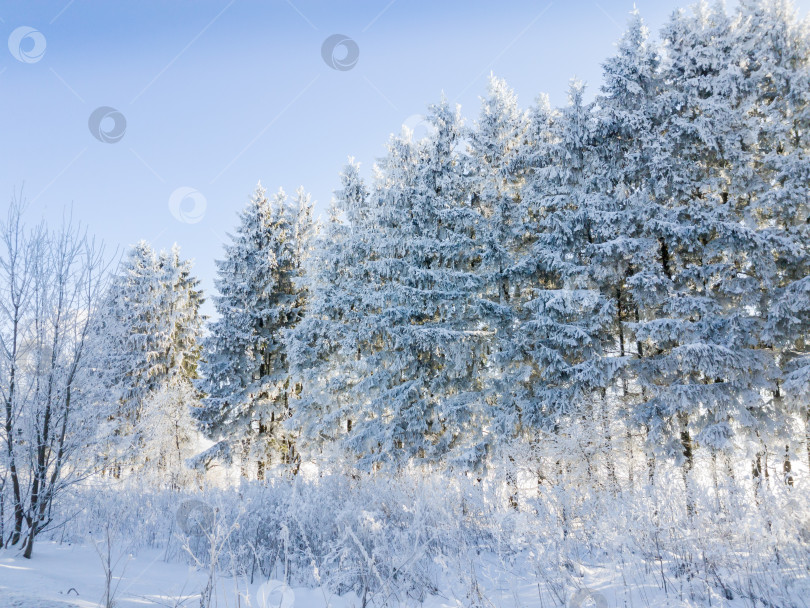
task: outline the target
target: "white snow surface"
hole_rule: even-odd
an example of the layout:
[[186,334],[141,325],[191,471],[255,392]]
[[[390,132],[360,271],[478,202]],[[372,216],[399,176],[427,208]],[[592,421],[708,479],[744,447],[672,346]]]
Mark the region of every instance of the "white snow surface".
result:
[[[11,551],[0,551],[0,608],[96,608],[103,605],[104,577],[100,559],[93,546],[41,541],[30,561]],[[199,605],[199,590],[205,585],[205,572],[181,563],[166,563],[162,550],[143,550],[137,556],[113,552],[113,559],[120,559],[113,578],[113,586],[117,588],[114,598],[116,608],[142,608],[148,606],[178,607]],[[220,607],[288,608],[299,607],[360,608],[363,600],[353,592],[339,596],[323,588],[288,588],[280,581],[254,580],[252,585],[242,577],[235,578],[222,575],[217,578],[214,605]],[[476,605],[504,607],[520,606],[524,607],[549,605],[538,598],[536,578],[505,577],[493,561],[483,558],[479,564],[480,597],[468,598],[462,587],[451,583],[437,595],[429,596],[422,604],[415,600],[404,603],[394,601],[394,605],[411,605],[426,608],[446,608]],[[581,569],[583,588],[567,599],[565,606],[579,607],[623,605],[628,598],[620,598],[610,586],[609,572],[602,568]],[[657,588],[637,589],[638,595],[626,605],[663,606],[691,605],[667,601]]]
[[[104,575],[100,559],[93,546],[60,544],[55,542],[43,542],[37,545],[34,557],[29,560],[10,551],[0,552],[0,607],[9,608],[97,608],[104,598]],[[117,592],[114,597],[116,608],[141,608],[145,606],[190,606],[199,604],[199,591],[205,584],[205,573],[185,564],[165,562],[161,550],[143,550],[137,555],[113,554],[113,559],[121,557],[113,579],[113,586],[117,585]],[[251,585],[241,578],[220,577],[217,582],[216,595],[216,606],[289,606],[292,599],[295,606],[331,606],[336,607],[359,605],[357,596],[340,598],[324,592],[320,589],[283,589],[281,582],[256,580]]]

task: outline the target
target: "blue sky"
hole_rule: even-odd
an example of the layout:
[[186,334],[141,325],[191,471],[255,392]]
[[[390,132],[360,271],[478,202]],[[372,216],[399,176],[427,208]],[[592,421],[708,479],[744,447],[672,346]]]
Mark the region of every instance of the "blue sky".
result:
[[[7,203],[20,188],[30,203],[29,218],[58,218],[66,206],[113,250],[146,238],[160,249],[179,243],[185,257],[192,257],[207,294],[213,291],[214,260],[221,256],[223,240],[259,179],[270,192],[282,186],[290,193],[304,184],[324,211],[348,155],[356,157],[367,171],[382,153],[389,135],[444,94],[474,120],[490,71],[510,82],[525,107],[544,91],[556,106],[564,103],[568,80],[575,76],[589,83],[592,94],[599,87],[601,62],[611,54],[634,3],[630,0],[509,2],[401,0],[360,3],[232,0],[111,2],[100,0],[0,3],[0,38],[13,42],[0,47],[0,130],[6,143],[0,150],[0,193]],[[321,57],[322,42],[335,33],[354,39],[360,54],[352,70],[334,70]],[[636,0],[635,4],[654,32],[683,1]],[[112,133],[116,124],[124,134],[117,142],[98,141],[87,122],[98,107],[112,108],[96,132]],[[15,46],[24,26],[38,30],[40,38],[28,36]],[[795,3],[806,15],[810,0]]]

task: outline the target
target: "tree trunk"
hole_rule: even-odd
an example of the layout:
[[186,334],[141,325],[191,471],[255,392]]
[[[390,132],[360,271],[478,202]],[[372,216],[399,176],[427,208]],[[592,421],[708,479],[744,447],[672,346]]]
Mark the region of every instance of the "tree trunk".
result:
[[242,450],[240,466],[240,474],[243,479],[248,479],[249,473],[249,458],[251,441],[249,437],[242,440]]
[[[563,532],[563,540],[567,539],[568,533],[568,519],[565,494],[561,503],[561,516]],[[561,461],[557,461],[558,472],[557,487],[562,489],[563,481],[563,469]]]
[[509,507],[514,510],[518,510],[518,499],[517,476],[515,460],[512,456],[509,456],[509,463],[506,475],[507,485],[509,489]]
[[789,452],[790,446],[786,444],[785,449],[785,453],[783,465],[783,472],[785,483],[788,487],[793,487],[794,483],[792,472],[792,465]]
[[634,455],[633,436],[629,426],[626,430],[626,438],[628,454],[628,482],[631,493],[634,489]]
[[0,485],[0,548],[3,548],[4,544],[5,532],[5,486],[6,480],[4,476]]
[[602,389],[602,410],[601,414],[603,435],[603,439],[605,447],[605,456],[609,482],[611,487],[611,491],[615,496],[618,492],[618,483],[615,464],[612,453],[612,437],[610,427],[610,423],[607,403],[606,390]]
[[768,487],[770,483],[769,464],[768,457],[769,453],[768,449],[767,444],[763,444],[763,469],[765,482]]
[[15,320],[13,331],[12,358],[13,363],[10,372],[8,396],[5,402],[5,432],[7,444],[7,454],[12,486],[12,493],[14,504],[14,529],[8,544],[14,546],[20,541],[24,516],[22,504],[22,496],[14,449],[14,428],[12,420],[13,412],[13,402],[15,394],[16,384],[15,374],[16,370],[16,357],[18,324]]
[[727,492],[728,500],[731,504],[731,510],[736,509],[736,501],[737,489],[736,476],[732,460],[730,455],[727,451],[723,451],[723,458],[726,470],[726,474],[728,479],[727,484],[728,491]]
[[805,442],[808,460],[808,467],[810,467],[810,407],[808,407],[805,413]]
[[662,268],[664,272],[668,279],[672,280],[672,274],[670,266],[670,256],[667,244],[664,238],[662,236],[659,240],[661,260],[662,264]]
[[752,472],[754,496],[756,504],[759,505],[760,503],[759,491],[762,485],[762,453],[758,451],[752,463]]
[[685,490],[687,515],[691,518],[695,513],[695,509],[694,498],[691,486],[691,472],[694,466],[693,442],[688,427],[688,415],[684,414],[679,414],[681,429],[680,437],[683,453],[684,460],[682,466],[682,472]]
[[29,524],[29,531],[28,531],[23,554],[23,558],[30,559],[32,555],[34,540],[38,531],[38,521],[36,517],[33,517]]
[[716,511],[719,512],[723,511],[721,503],[719,481],[717,467],[717,454],[716,449],[712,448],[711,450],[712,466],[712,478],[715,495]]
[[14,529],[10,540],[8,544],[14,546],[20,541],[22,534],[22,527],[24,519],[24,511],[23,511],[21,494],[18,476],[16,466],[12,464],[11,471],[14,506]]

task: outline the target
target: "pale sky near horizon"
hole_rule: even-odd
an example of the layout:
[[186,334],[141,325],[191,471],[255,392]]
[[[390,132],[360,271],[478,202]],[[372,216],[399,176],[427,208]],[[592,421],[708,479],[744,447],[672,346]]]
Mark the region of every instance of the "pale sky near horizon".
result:
[[[398,0],[356,3],[238,0],[107,2],[100,0],[0,2],[0,57],[0,129],[6,141],[0,152],[0,192],[6,209],[15,191],[29,201],[28,220],[55,219],[67,208],[112,250],[146,239],[159,249],[178,243],[184,256],[192,258],[208,299],[213,294],[214,260],[222,256],[222,241],[259,180],[271,193],[281,187],[291,194],[302,184],[325,210],[348,156],[354,156],[367,172],[384,151],[387,138],[407,121],[410,125],[444,94],[460,105],[467,120],[475,120],[490,71],[508,80],[525,108],[543,91],[555,105],[564,105],[569,79],[579,77],[596,93],[601,80],[601,63],[611,55],[635,3],[654,35],[673,11],[691,3],[680,0],[518,1],[513,2]],[[352,40],[359,53],[351,69],[333,69],[322,56],[323,41],[338,33]],[[806,16],[810,0],[793,3]],[[339,62],[348,49],[340,45],[333,56]]]

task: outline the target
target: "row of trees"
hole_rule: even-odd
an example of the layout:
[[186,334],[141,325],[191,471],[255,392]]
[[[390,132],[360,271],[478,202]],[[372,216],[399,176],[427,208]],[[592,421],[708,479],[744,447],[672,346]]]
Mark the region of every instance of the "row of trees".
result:
[[[526,112],[504,82],[493,78],[477,121],[468,127],[446,100],[430,108],[431,134],[419,141],[409,132],[393,138],[369,181],[352,160],[343,172],[327,221],[317,231],[308,194],[254,193],[218,266],[216,316],[204,338],[200,288],[178,251],[155,253],[146,242],[134,247],[102,293],[97,274],[101,259],[73,229],[55,236],[42,229],[24,232],[14,209],[4,229],[2,313],[4,428],[3,483],[10,482],[15,525],[8,542],[18,543],[26,520],[31,540],[47,521],[47,506],[65,473],[63,455],[69,442],[84,453],[69,469],[76,480],[90,471],[116,476],[132,471],[155,473],[175,487],[193,479],[184,462],[199,470],[238,460],[244,477],[264,478],[275,464],[297,472],[302,454],[332,449],[346,462],[368,469],[434,464],[469,471],[485,469],[505,446],[528,445],[540,455],[539,481],[561,475],[584,454],[588,478],[606,479],[614,490],[634,481],[639,454],[651,482],[661,455],[680,463],[688,498],[698,447],[730,464],[734,453],[750,460],[755,481],[768,471],[767,453],[784,453],[786,474],[802,444],[810,457],[810,35],[783,0],[748,0],[729,14],[720,6],[673,14],[655,44],[635,13],[615,55],[605,62],[603,87],[590,103],[580,82],[571,83],[568,106],[553,109],[543,96]],[[201,454],[193,437],[197,428],[216,443]],[[78,399],[83,406],[81,423],[68,417]]]
[[635,13],[614,57],[604,63],[604,84],[594,102],[586,103],[582,83],[571,83],[568,106],[553,110],[544,98],[524,113],[503,81],[493,79],[477,123],[468,129],[446,101],[431,108],[432,137],[419,141],[395,136],[368,186],[352,163],[346,170],[315,258],[309,313],[289,336],[289,357],[304,389],[292,416],[306,443],[337,442],[365,464],[448,461],[472,468],[485,462],[495,446],[518,437],[535,442],[546,433],[565,434],[569,421],[582,417],[605,420],[605,433],[617,418],[631,431],[642,429],[647,447],[681,459],[687,479],[697,444],[717,453],[752,448],[756,476],[767,441],[778,441],[791,455],[810,426],[809,294],[810,48],[806,24],[798,22],[786,1],[744,1],[732,16],[719,6],[697,5],[693,15],[677,12],[662,30],[660,45],[651,44],[641,18]]
[[[154,485],[176,489],[201,482],[197,471],[231,459],[232,451],[240,457],[243,475],[261,477],[273,457],[288,464],[299,461],[291,433],[282,427],[300,386],[289,381],[282,332],[297,323],[304,311],[305,289],[298,285],[314,226],[309,196],[300,189],[291,202],[282,191],[269,200],[260,186],[243,214],[240,226],[219,267],[221,278],[215,303],[219,316],[203,341],[202,293],[189,261],[181,258],[178,247],[157,253],[146,241],[133,246],[112,273],[102,250],[77,226],[68,221],[56,232],[42,224],[31,228],[23,224],[24,204],[13,201],[2,229],[0,323],[0,394],[3,400],[3,454],[0,467],[0,544],[16,545],[24,541],[24,556],[30,557],[35,537],[53,523],[50,516],[54,499],[72,485],[92,477],[147,479]],[[219,441],[201,454],[200,430]],[[204,377],[197,371],[204,353]]]
[[[446,100],[430,109],[431,135],[418,142],[409,133],[393,138],[368,184],[353,161],[347,166],[303,281],[307,245],[310,228],[293,230],[296,220],[272,220],[258,191],[220,268],[218,311],[204,366],[206,401],[200,417],[209,433],[266,455],[269,440],[285,462],[294,461],[293,437],[310,449],[337,446],[364,467],[440,462],[467,469],[481,467],[503,443],[565,436],[579,419],[598,421],[591,441],[611,450],[644,451],[649,475],[654,475],[656,453],[677,458],[688,482],[698,445],[708,449],[714,459],[735,449],[751,456],[754,477],[762,475],[768,444],[785,446],[785,471],[810,427],[808,200],[810,177],[810,49],[807,28],[782,0],[742,2],[732,15],[719,5],[674,14],[653,44],[639,15],[634,13],[616,54],[604,63],[604,84],[593,102],[586,102],[584,85],[572,82],[567,107],[554,110],[544,97],[524,112],[505,83],[493,78],[477,122],[468,128]],[[301,254],[288,259],[277,253],[282,241]],[[610,455],[605,462],[609,479],[616,476]],[[250,448],[248,437],[272,437]],[[305,288],[310,296],[302,316]]]

